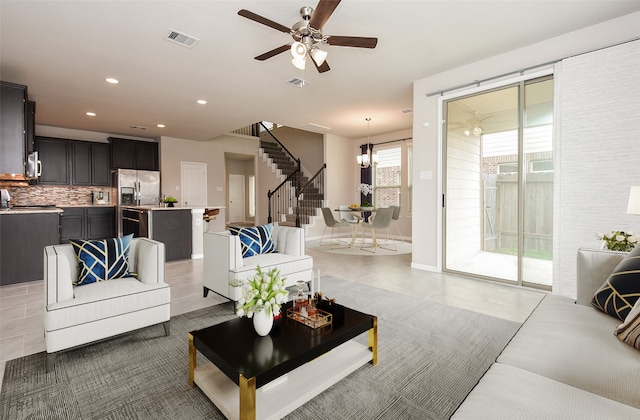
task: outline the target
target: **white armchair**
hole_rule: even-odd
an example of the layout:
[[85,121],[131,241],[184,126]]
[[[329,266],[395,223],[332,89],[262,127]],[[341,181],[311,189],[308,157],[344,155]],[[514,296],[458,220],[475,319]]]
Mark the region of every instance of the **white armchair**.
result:
[[255,275],[255,271],[258,265],[265,271],[275,268],[280,269],[281,277],[286,278],[285,287],[293,286],[300,280],[307,282],[312,281],[313,271],[313,260],[311,256],[305,254],[305,234],[303,228],[274,225],[271,236],[278,253],[269,253],[243,258],[239,236],[232,235],[229,231],[209,232],[204,232],[204,253],[203,294],[205,298],[210,290],[230,300],[237,301],[240,296],[238,287],[233,287],[229,283],[241,283]]
[[79,286],[75,286],[71,283],[79,277],[79,264],[71,244],[45,246],[44,253],[45,312],[44,317],[47,360],[46,367],[48,373],[54,365],[56,352],[65,350],[152,325],[163,323],[166,336],[170,334],[170,287],[165,282],[165,244],[146,238],[134,238],[131,242],[129,252],[129,271],[137,274],[137,278],[131,276]]

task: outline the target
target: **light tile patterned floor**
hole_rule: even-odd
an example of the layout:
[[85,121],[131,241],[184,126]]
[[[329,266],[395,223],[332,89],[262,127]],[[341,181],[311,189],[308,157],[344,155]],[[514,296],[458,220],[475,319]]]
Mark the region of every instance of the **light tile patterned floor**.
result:
[[[310,249],[306,252],[314,257],[314,275],[319,268],[321,276],[329,275],[418,297],[514,321],[523,322],[542,297],[542,292],[441,273],[434,273],[410,268],[411,255],[381,256],[369,256],[337,255]],[[44,298],[43,281],[0,287],[0,388],[4,372],[5,361],[45,350],[44,337]],[[224,302],[225,299],[212,293],[205,299],[202,295],[202,281],[203,259],[171,262],[166,264],[166,280],[171,286],[171,312],[172,316]]]

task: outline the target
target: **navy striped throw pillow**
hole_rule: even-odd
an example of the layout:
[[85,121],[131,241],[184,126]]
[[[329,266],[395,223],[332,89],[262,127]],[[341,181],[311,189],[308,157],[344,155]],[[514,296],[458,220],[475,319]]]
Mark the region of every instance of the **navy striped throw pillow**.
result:
[[80,265],[80,271],[79,278],[72,283],[75,285],[85,285],[100,281],[106,281],[112,279],[124,277],[129,275],[128,253],[133,235],[131,234],[123,237],[100,240],[84,240],[72,239],[70,240]]
[[269,224],[252,227],[229,227],[230,233],[240,237],[242,253],[243,258],[249,257],[261,254],[277,252],[274,244],[272,240],[272,229],[273,225],[270,222]]

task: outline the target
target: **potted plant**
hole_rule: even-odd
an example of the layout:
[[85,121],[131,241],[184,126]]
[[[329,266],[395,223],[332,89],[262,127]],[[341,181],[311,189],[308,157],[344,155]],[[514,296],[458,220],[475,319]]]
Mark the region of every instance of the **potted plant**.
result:
[[639,237],[634,235],[632,231],[627,232],[621,231],[612,231],[607,233],[597,233],[596,237],[604,242],[602,244],[602,249],[606,249],[615,251],[630,252],[637,244]]
[[246,316],[253,319],[253,324],[256,331],[259,335],[264,336],[269,333],[273,325],[274,317],[280,314],[281,305],[287,301],[288,293],[284,285],[284,279],[280,277],[280,269],[274,268],[265,273],[259,266],[256,269],[256,273],[253,278],[247,280],[242,287],[242,293],[237,303],[237,315],[240,317]]
[[178,201],[177,199],[171,196],[166,196],[168,197],[165,197],[164,201],[167,205],[169,207],[174,207],[175,203],[179,202]]

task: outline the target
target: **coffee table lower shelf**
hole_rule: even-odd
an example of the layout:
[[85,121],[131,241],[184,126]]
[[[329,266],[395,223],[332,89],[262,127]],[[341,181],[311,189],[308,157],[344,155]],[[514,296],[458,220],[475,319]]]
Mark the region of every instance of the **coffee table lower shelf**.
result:
[[[349,341],[332,350],[256,390],[255,395],[256,419],[280,419],[344,378],[365,364],[372,361],[372,352],[368,347],[353,341]],[[194,382],[228,419],[239,419],[240,403],[240,388],[211,362],[196,367],[194,374]]]

